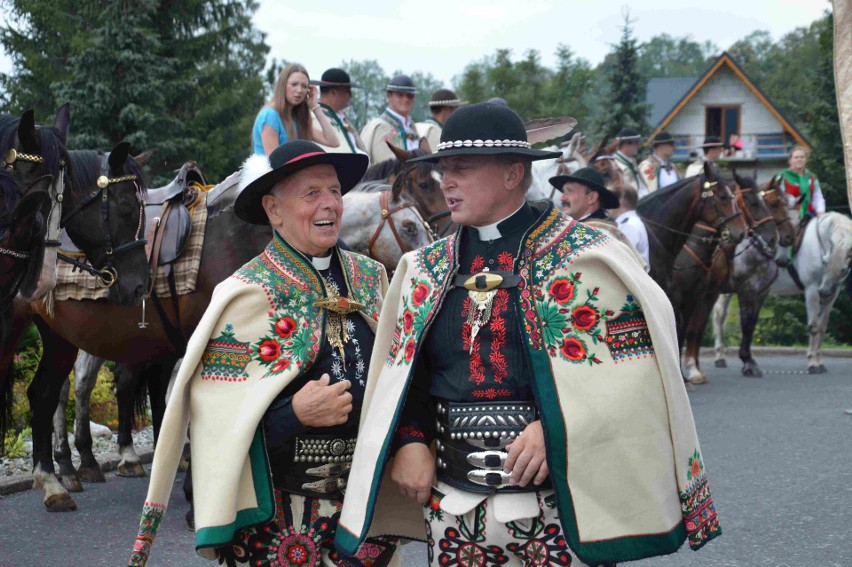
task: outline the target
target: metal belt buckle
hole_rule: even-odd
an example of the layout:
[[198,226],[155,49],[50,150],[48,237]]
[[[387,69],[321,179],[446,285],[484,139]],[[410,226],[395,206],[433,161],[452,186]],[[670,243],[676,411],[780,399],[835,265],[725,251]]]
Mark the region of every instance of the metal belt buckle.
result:
[[302,489],[320,494],[327,494],[336,492],[344,487],[346,483],[345,480],[337,477],[328,478],[309,483],[302,484]]
[[349,471],[351,467],[351,463],[327,463],[321,466],[310,468],[305,471],[305,474],[322,478],[338,477]]
[[482,451],[468,454],[466,458],[470,464],[481,469],[494,470],[502,470],[504,464],[508,455],[506,452],[500,451]]
[[508,484],[512,475],[501,470],[491,470],[478,469],[467,472],[467,478],[470,482],[495,489],[504,488],[511,485]]

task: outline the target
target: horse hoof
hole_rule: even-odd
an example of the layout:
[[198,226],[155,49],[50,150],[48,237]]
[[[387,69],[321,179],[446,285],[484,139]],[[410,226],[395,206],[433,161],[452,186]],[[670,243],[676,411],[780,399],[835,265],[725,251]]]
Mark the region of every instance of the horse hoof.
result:
[[818,368],[820,374],[823,374],[828,372],[827,368],[822,364],[820,364]]
[[89,468],[81,468],[78,470],[78,474],[83,482],[90,483],[105,483],[106,479],[105,476],[99,467],[93,467]]
[[80,478],[75,474],[71,474],[67,475],[62,475],[59,477],[62,485],[67,491],[72,492],[83,492],[83,487]]
[[819,374],[820,374],[820,371],[818,366],[809,366],[808,369],[808,374],[814,375]]
[[131,463],[120,463],[118,467],[118,476],[129,477],[145,477],[146,473],[141,463],[137,462],[133,462]]
[[194,513],[193,509],[190,509],[185,515],[186,526],[189,531],[195,532]]
[[65,493],[60,494],[55,494],[47,498],[44,503],[48,511],[53,512],[62,512],[75,511],[77,508],[76,504],[69,494]]
[[763,376],[762,372],[759,368],[753,367],[744,367],[741,374],[745,377],[755,378],[759,378]]
[[714,364],[716,368],[727,368],[726,360],[724,359],[717,359]]
[[698,385],[707,383],[708,381],[706,377],[706,376],[700,374],[698,375],[688,377],[688,381],[692,384]]

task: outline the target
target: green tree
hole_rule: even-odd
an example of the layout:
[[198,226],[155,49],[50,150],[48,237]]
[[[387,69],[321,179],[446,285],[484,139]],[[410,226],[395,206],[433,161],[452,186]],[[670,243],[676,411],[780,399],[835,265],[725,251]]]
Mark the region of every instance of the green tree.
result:
[[682,78],[699,77],[705,72],[709,64],[719,51],[718,47],[710,41],[699,43],[688,37],[674,37],[665,33],[653,37],[649,41],[642,44],[639,49],[638,70],[643,79],[647,80],[653,78]]
[[428,102],[433,91],[443,87],[443,83],[434,77],[431,73],[420,71],[414,71],[411,75],[418,92],[415,98],[415,103],[412,112],[412,118],[416,121],[422,121],[431,116],[430,110],[428,106]]
[[377,60],[350,60],[342,62],[341,67],[348,72],[352,81],[360,84],[362,89],[352,89],[352,96],[347,114],[359,130],[364,127],[368,121],[382,113],[387,105],[386,87],[390,79]]
[[625,126],[633,126],[642,131],[648,131],[647,116],[650,109],[645,102],[646,80],[640,73],[638,65],[639,48],[630,25],[629,13],[625,15],[621,38],[613,53],[613,60],[607,74],[609,86],[609,97],[606,101],[608,105],[607,114],[603,119],[603,131],[612,136]]

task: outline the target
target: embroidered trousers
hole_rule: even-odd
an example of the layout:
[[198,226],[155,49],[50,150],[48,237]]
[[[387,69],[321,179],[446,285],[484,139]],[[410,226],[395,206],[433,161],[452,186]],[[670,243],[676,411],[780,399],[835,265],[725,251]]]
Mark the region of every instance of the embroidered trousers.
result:
[[447,567],[488,567],[497,566],[524,567],[541,566],[564,567],[589,567],[575,556],[568,546],[563,535],[552,491],[538,493],[539,513],[537,517],[502,523],[495,518],[490,498],[484,500],[471,511],[462,515],[454,515],[441,509],[440,502],[444,495],[433,487],[431,500],[424,507],[424,516],[426,527],[429,564]]

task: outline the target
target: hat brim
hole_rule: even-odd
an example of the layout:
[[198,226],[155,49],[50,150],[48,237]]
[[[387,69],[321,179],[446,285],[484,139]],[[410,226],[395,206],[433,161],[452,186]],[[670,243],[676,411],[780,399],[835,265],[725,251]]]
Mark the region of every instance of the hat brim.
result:
[[354,82],[346,83],[333,82],[318,80],[313,80],[309,81],[310,85],[325,87],[353,88],[364,88],[359,84]]
[[556,159],[562,156],[561,152],[544,151],[540,150],[512,147],[499,148],[497,147],[461,147],[443,150],[438,152],[410,159],[405,163],[424,162],[436,163],[441,159],[446,157],[461,156],[480,156],[513,155],[529,159],[535,161],[549,159]]
[[551,177],[549,181],[558,191],[562,192],[564,184],[568,182],[578,183],[588,187],[596,192],[600,195],[601,207],[605,209],[612,209],[620,207],[620,202],[617,196],[611,191],[604,186],[593,183],[585,179],[569,175]]
[[252,224],[263,225],[269,224],[269,220],[262,205],[262,196],[266,194],[279,182],[288,176],[309,167],[317,165],[331,165],[335,168],[341,187],[341,194],[344,194],[360,182],[369,164],[369,158],[362,154],[328,153],[321,153],[286,164],[263,175],[252,182],[241,191],[234,204],[234,211],[237,217]]
[[670,144],[675,146],[675,142],[674,138],[669,140],[655,140],[651,142],[651,146],[655,147],[659,145]]

